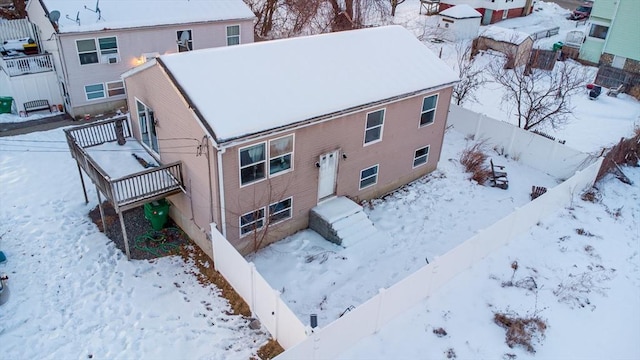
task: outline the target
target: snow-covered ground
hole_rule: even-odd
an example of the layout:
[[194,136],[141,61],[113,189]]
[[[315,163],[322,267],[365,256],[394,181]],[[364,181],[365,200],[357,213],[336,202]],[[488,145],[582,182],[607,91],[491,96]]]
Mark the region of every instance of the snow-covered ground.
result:
[[[3,358],[137,358],[144,359],[185,358],[248,359],[267,339],[267,333],[248,329],[247,319],[226,314],[230,307],[215,287],[200,285],[192,275],[195,267],[175,256],[153,261],[129,261],[90,221],[87,214],[96,204],[95,188],[88,187],[90,203],[85,206],[76,165],[69,154],[62,129],[0,139],[0,248],[9,258],[0,271],[9,274],[10,299],[0,309],[0,336]],[[535,313],[548,321],[547,337],[537,348],[536,358],[640,358],[640,185],[640,170],[625,169],[635,183],[632,187],[611,178],[599,185],[603,202],[591,203],[576,199],[572,206],[554,215],[448,284],[444,289],[341,356],[345,358],[443,358],[451,348],[458,358],[502,358],[511,353],[521,358],[531,356],[519,349],[509,349],[504,343],[504,331],[492,322],[493,311],[513,311],[522,315]],[[447,132],[440,167],[435,173],[382,200],[374,201],[366,212],[380,230],[390,236],[383,242],[358,244],[345,250],[306,231],[271,246],[251,258],[304,322],[310,312],[318,313],[321,327],[336,318],[347,307],[359,305],[382,287],[388,287],[424,264],[429,258],[441,254],[527,201],[531,184],[553,187],[557,180],[509,159],[499,158],[509,171],[510,187],[507,191],[479,186],[469,182],[457,162],[461,150],[470,142],[451,129]],[[565,128],[548,131],[576,149],[592,152],[632,134],[634,125],[639,125],[640,103],[626,95],[615,98],[604,96],[590,102],[585,95],[574,97],[575,117]],[[541,1],[531,16],[502,23],[509,27],[546,26],[545,20],[562,27],[560,37],[576,24],[564,20],[567,11]],[[464,106],[503,120],[508,119],[495,86],[489,84],[478,95],[479,101]],[[422,36],[428,16],[418,15],[419,0],[408,0],[398,7],[397,21]],[[513,260],[520,264],[513,280],[533,278],[539,291],[500,286],[511,277]],[[451,64],[455,58],[452,44],[426,43]],[[32,120],[11,115],[0,115],[0,122]],[[432,330],[442,327],[448,335],[438,338]]]

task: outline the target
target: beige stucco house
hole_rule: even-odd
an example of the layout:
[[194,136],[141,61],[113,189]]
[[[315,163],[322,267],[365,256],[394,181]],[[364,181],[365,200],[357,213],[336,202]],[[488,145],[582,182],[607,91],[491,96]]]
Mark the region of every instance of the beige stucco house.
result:
[[28,18],[36,26],[41,44],[41,50],[52,57],[66,111],[77,118],[87,114],[97,114],[126,106],[126,95],[120,74],[158,55],[253,42],[253,24],[255,17],[249,7],[241,0],[133,1],[112,0],[92,1],[66,0],[30,0],[27,5]]
[[336,196],[346,196],[357,201],[381,196],[436,169],[440,155],[453,84],[458,80],[452,70],[409,32],[399,25],[248,44],[229,48],[218,48],[161,56],[124,74],[123,78],[131,111],[130,120],[134,135],[163,163],[181,161],[186,192],[169,197],[173,219],[211,255],[208,229],[212,223],[241,253],[247,253],[307,227],[310,210],[320,202]]

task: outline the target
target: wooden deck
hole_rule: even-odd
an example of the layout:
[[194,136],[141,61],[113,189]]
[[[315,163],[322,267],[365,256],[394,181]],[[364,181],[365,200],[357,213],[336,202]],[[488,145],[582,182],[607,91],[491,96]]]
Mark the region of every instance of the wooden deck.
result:
[[180,162],[166,164],[136,172],[117,178],[111,178],[90,155],[86,149],[106,143],[118,141],[117,123],[122,124],[122,137],[127,138],[131,137],[131,132],[129,128],[126,116],[123,116],[65,130],[68,145],[72,155],[78,165],[89,177],[98,189],[109,201],[118,213],[140,206],[146,203],[184,191],[184,187],[182,175],[182,166]]

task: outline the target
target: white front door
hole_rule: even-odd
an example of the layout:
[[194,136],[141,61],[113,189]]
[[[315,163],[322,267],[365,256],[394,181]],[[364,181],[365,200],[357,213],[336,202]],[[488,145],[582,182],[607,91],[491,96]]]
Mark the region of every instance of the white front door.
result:
[[321,155],[319,159],[319,170],[318,193],[318,200],[321,200],[335,194],[338,162],[338,150]]

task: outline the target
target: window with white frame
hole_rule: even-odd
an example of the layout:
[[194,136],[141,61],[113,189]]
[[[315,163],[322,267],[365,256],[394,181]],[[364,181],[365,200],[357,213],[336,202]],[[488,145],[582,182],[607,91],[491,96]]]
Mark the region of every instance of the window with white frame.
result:
[[101,38],[76,40],[76,44],[79,58],[81,65],[93,64],[102,62],[103,63],[111,63],[118,62],[118,52],[117,37],[103,37]]
[[178,52],[184,52],[188,51],[193,50],[193,44],[192,31],[190,30],[180,30],[182,31],[177,31],[177,36]]
[[227,44],[228,46],[241,44],[240,43],[240,26],[238,25],[235,25],[231,26],[227,26],[226,29],[226,34]]
[[364,140],[364,144],[372,143],[381,140],[382,136],[383,125],[384,121],[385,109],[381,109],[376,111],[368,113],[367,115],[365,131]]
[[360,190],[365,188],[371,186],[375,185],[377,182],[378,171],[379,165],[375,165],[371,167],[364,169],[360,172],[360,183],[359,188]]
[[239,149],[240,157],[240,169],[241,185],[245,185],[264,179],[266,176],[266,147],[265,143],[258,144]]
[[111,97],[125,94],[125,91],[123,81],[116,81],[112,82],[108,82],[106,83],[108,96]]
[[609,28],[610,27],[602,25],[596,24],[592,24],[589,32],[589,36],[601,39],[606,39]]
[[423,101],[420,120],[420,127],[432,124],[434,122],[438,95],[436,94],[424,98]]
[[294,141],[294,135],[290,135],[281,138],[275,139],[269,141],[269,176],[288,171],[292,168],[292,164]]
[[503,21],[505,19],[507,19],[509,11],[510,10],[504,9],[506,10],[503,10],[502,17]]
[[430,146],[427,146],[416,150],[414,154],[413,166],[414,168],[427,163],[428,162],[428,158]]
[[95,84],[87,85],[84,87],[87,101],[88,100],[93,100],[103,98],[105,97],[105,92],[104,85],[100,83],[101,84]]
[[240,235],[243,236],[252,232],[256,231],[260,229],[264,226],[265,218],[265,208],[261,208],[250,212],[243,215],[239,218],[240,230]]
[[141,139],[143,143],[157,153],[159,153],[159,147],[157,135],[156,130],[156,123],[154,114],[153,110],[138,100],[136,100],[137,111],[138,119],[141,135]]
[[99,62],[98,58],[98,54],[96,44],[94,39],[85,39],[83,40],[76,40],[76,45],[81,66],[82,65],[97,63]]
[[275,203],[269,206],[269,224],[277,223],[278,222],[283,221],[292,217],[292,199],[291,197]]

